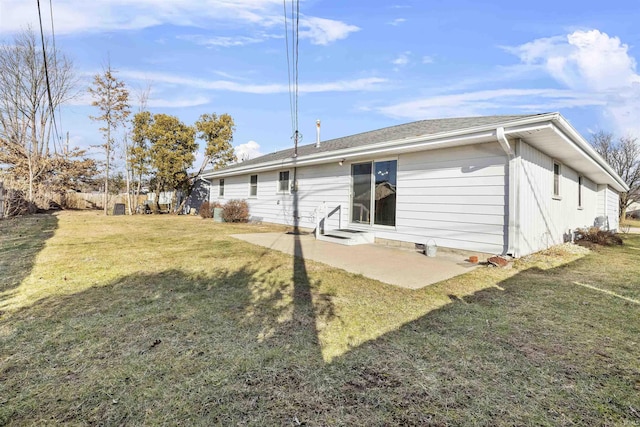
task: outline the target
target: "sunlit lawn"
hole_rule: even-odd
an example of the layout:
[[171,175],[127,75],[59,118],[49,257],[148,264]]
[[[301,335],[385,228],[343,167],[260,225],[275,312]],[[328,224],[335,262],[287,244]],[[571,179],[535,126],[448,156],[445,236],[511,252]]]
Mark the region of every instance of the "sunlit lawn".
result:
[[444,425],[640,425],[640,236],[627,236],[623,247],[601,249],[585,256],[560,249],[520,260],[512,270],[483,269],[417,291],[405,290],[309,261],[295,261],[289,256],[233,239],[229,234],[284,230],[273,226],[218,224],[195,217],[156,216],[104,217],[94,212],[67,212],[0,221],[0,424],[220,425]]

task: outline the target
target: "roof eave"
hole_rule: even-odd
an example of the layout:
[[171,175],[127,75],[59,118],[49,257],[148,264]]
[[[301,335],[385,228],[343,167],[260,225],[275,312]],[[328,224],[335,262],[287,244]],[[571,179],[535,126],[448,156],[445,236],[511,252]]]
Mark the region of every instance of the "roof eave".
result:
[[619,185],[613,187],[618,191],[627,192],[630,188],[626,183],[600,155],[595,150],[591,144],[587,141],[582,136],[565,118],[558,114],[554,121],[558,128],[568,136],[579,149],[599,165],[607,174],[613,178],[614,182]]
[[202,174],[203,178],[213,178],[238,175],[287,167],[293,167],[305,165],[327,163],[342,159],[348,156],[355,156],[369,153],[374,154],[400,150],[410,145],[424,149],[424,143],[441,148],[446,148],[446,142],[456,142],[465,137],[470,140],[479,135],[486,136],[487,131],[494,135],[497,127],[508,125],[509,127],[520,126],[552,120],[559,113],[548,113],[506,122],[480,126],[453,131],[427,135],[421,135],[411,138],[406,138],[381,142],[375,144],[312,154],[295,158],[289,158],[254,164],[244,167],[240,166],[229,169],[223,169]]

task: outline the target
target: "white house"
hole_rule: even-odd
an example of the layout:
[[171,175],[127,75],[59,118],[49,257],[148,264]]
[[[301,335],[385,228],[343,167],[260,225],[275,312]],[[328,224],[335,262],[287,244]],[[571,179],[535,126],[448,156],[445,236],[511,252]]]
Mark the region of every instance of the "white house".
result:
[[203,175],[210,188],[210,200],[224,202],[230,199],[247,199],[252,217],[263,221],[316,229],[319,218],[327,217],[322,227],[327,235],[334,229],[367,232],[377,238],[422,244],[432,238],[438,246],[481,252],[523,256],[564,241],[575,228],[596,225],[618,229],[618,192],[628,191],[627,185],[593,149],[587,141],[558,113],[533,115],[496,116],[424,120],[322,142],[299,147],[295,157],[293,148],[270,154]]

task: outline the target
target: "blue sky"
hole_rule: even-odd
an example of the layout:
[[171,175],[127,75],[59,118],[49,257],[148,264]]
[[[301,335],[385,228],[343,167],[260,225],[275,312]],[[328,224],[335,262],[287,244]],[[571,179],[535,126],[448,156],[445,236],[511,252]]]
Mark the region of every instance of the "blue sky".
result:
[[[539,1],[535,2],[450,0],[446,1],[390,1],[301,0],[299,63],[299,129],[306,144],[315,140],[315,119],[322,119],[322,139],[329,139],[415,120],[445,117],[560,111],[585,136],[599,129],[640,136],[640,76],[636,65],[640,43],[640,3],[636,1]],[[191,125],[202,113],[230,113],[237,124],[234,143],[242,153],[266,153],[292,145],[282,0],[92,0],[52,0],[57,47],[72,59],[81,78],[80,96],[61,111],[62,129],[70,132],[72,144],[85,147],[101,142],[97,127],[88,117],[95,112],[85,88],[108,59],[131,89],[133,105],[141,88],[151,84],[150,110],[178,116]],[[36,1],[0,0],[0,37],[6,40],[15,32],[29,24],[38,29]],[[42,0],[46,32],[50,34],[49,2]]]

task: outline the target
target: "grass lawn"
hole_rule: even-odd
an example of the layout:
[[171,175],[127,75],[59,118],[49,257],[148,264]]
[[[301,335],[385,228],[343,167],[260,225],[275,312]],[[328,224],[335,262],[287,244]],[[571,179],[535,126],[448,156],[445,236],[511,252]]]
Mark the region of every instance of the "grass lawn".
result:
[[66,212],[0,221],[0,424],[206,425],[640,425],[640,235],[626,235],[623,247],[599,249],[586,255],[580,251],[555,249],[517,261],[512,269],[479,268],[462,276],[416,291],[397,288],[310,261],[301,260],[233,239],[229,234],[279,230],[273,226],[218,224],[198,218],[166,216],[104,217],[94,212]]

